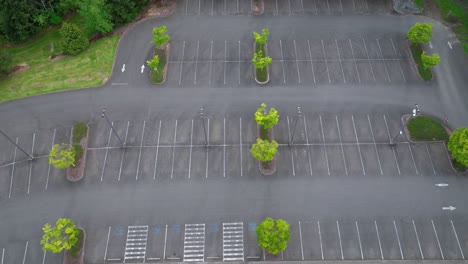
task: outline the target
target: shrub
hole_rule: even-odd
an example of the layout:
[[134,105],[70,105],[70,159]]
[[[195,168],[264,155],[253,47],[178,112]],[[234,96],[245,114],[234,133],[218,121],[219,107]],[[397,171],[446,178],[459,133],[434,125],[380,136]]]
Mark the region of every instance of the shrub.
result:
[[55,167],[60,169],[64,169],[74,165],[75,159],[75,149],[74,147],[67,144],[55,144],[52,148],[49,155],[49,164],[53,165]]
[[256,229],[257,239],[259,246],[266,251],[272,254],[277,254],[281,252],[286,249],[288,240],[290,239],[290,227],[288,223],[284,220],[280,219],[275,220],[271,218],[266,218],[263,222],[258,225]]
[[68,23],[64,23],[61,27],[60,32],[63,38],[62,44],[64,53],[72,55],[75,55],[83,51],[89,44],[88,40],[80,29],[76,25]]
[[167,30],[167,27],[164,25],[160,27],[154,27],[153,30],[153,38],[152,43],[156,45],[159,48],[163,46],[165,44],[170,40],[170,36],[166,34]]
[[272,128],[273,126],[277,124],[279,120],[279,116],[277,110],[274,108],[270,108],[269,112],[266,111],[267,104],[263,103],[262,103],[260,109],[259,107],[255,113],[255,119],[256,123],[260,126],[261,130],[260,129],[261,135],[260,135],[262,139],[266,139],[267,134],[267,130]]
[[250,151],[253,157],[262,162],[266,163],[273,160],[277,152],[278,143],[274,140],[271,141],[265,140],[258,138],[256,143],[252,145]]
[[1,78],[7,75],[10,71],[10,66],[12,59],[12,58],[11,54],[10,54],[5,51],[0,51],[0,78]]
[[459,128],[454,131],[451,135],[448,144],[448,148],[456,161],[464,165],[464,166],[468,166],[468,128]]
[[417,23],[411,27],[407,33],[407,37],[414,43],[418,43],[422,44],[424,43],[428,43],[432,37],[432,24],[426,23]]
[[440,61],[440,56],[436,53],[435,53],[432,55],[426,55],[426,54],[424,51],[421,55],[421,60],[424,68],[427,69],[436,66]]
[[49,224],[45,224],[43,228],[42,228],[44,233],[40,243],[43,247],[43,251],[50,251],[56,253],[58,253],[64,250],[69,250],[76,245],[79,241],[79,231],[71,220],[66,218],[61,218],[56,221],[54,228]]

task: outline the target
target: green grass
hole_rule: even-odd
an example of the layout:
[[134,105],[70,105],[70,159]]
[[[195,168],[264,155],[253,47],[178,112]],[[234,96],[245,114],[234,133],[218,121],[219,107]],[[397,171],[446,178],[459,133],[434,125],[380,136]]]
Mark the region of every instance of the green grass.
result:
[[424,6],[424,0],[416,0],[414,1],[417,7],[421,10],[423,10]]
[[160,60],[158,65],[157,69],[152,69],[150,76],[151,79],[153,83],[157,83],[159,84],[163,82],[164,80],[164,66],[165,68],[167,58],[166,57],[166,53],[164,49],[160,49],[156,48],[155,49],[154,55],[158,55]]
[[449,137],[448,133],[442,125],[437,121],[430,117],[419,116],[414,118],[413,118],[408,122],[407,126],[410,133],[410,136],[413,141],[447,141]]
[[417,65],[418,70],[420,75],[423,79],[427,81],[432,79],[432,72],[430,68],[427,69],[423,67],[423,64],[421,59],[421,55],[423,51],[421,45],[416,43],[412,43],[411,46],[411,52],[414,60]]
[[73,144],[74,154],[75,164],[73,164],[77,166],[79,165],[78,162],[82,157],[83,155],[83,149],[81,145],[79,144]]
[[73,126],[73,138],[72,140],[73,144],[79,144],[82,138],[86,137],[88,128],[86,124],[82,122],[79,122]]
[[77,258],[78,257],[77,254],[79,251],[83,242],[84,234],[82,230],[80,229],[78,229],[78,242],[70,249],[70,253],[73,258]]

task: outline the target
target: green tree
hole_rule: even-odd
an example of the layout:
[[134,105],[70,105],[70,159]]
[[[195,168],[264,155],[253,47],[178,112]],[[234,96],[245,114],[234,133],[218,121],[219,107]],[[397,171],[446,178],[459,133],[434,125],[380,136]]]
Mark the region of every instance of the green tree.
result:
[[110,32],[113,28],[111,21],[111,16],[108,11],[105,5],[105,0],[80,0],[78,6],[79,4],[79,11],[80,15],[84,17],[86,27],[93,31],[97,31],[102,33],[106,33]]
[[65,249],[65,250],[69,250],[78,243],[79,239],[79,231],[71,220],[66,218],[59,218],[56,222],[54,227],[49,224],[45,224],[43,228],[42,228],[44,233],[40,243],[41,243],[44,251],[50,251],[54,253],[58,253]]
[[266,251],[272,254],[278,254],[286,249],[288,242],[290,238],[290,225],[284,220],[278,219],[267,218],[257,226],[256,230],[257,240],[260,247]]
[[142,9],[144,7],[149,3],[149,0],[106,0],[106,6],[111,16],[111,22],[116,26],[120,26],[132,21],[138,17],[139,13]]
[[256,143],[252,145],[250,151],[253,157],[262,162],[264,167],[268,166],[270,161],[272,161],[277,152],[278,143],[274,140],[271,141],[267,140],[263,140],[260,138],[258,138]]
[[0,53],[0,78],[1,78],[7,75],[10,71],[10,65],[12,61],[12,58],[10,54],[5,51],[1,50]]
[[60,32],[63,38],[62,44],[64,53],[72,55],[75,55],[81,52],[89,45],[89,41],[84,35],[80,28],[74,24],[68,23],[63,23],[62,28],[61,26]]
[[263,53],[260,49],[258,52],[254,53],[254,56],[252,60],[256,69],[258,69],[262,71],[268,66],[272,63],[272,58],[267,56],[265,57],[264,58]]
[[425,69],[433,67],[440,63],[440,56],[436,53],[435,53],[431,55],[427,55],[424,51],[421,55],[421,59],[423,66]]
[[264,103],[262,103],[260,109],[259,107],[255,113],[255,119],[256,123],[260,126],[261,130],[260,129],[262,139],[266,139],[266,137],[268,130],[278,123],[279,119],[279,115],[276,109],[274,108],[270,108],[268,113],[266,107],[268,106]]
[[454,131],[451,135],[449,139],[448,146],[448,148],[455,159],[457,161],[462,164],[466,166],[468,166],[468,128],[459,128]]
[[57,168],[64,169],[74,165],[75,159],[75,149],[73,146],[66,144],[55,144],[52,148],[49,155],[49,163],[55,167]]
[[269,30],[267,28],[263,28],[265,29],[262,29],[262,33],[260,34],[256,32],[253,32],[254,38],[256,43],[262,45],[264,45],[267,41],[269,33]]
[[147,61],[148,66],[157,71],[157,68],[159,65],[160,60],[158,55],[155,55],[152,60]]
[[417,23],[411,27],[407,33],[407,37],[414,43],[425,44],[423,43],[428,43],[432,37],[432,24],[426,23]]
[[153,30],[153,38],[152,43],[156,45],[159,49],[160,48],[170,40],[170,36],[166,34],[167,30],[167,27],[164,25],[160,27],[154,27]]
[[0,0],[0,34],[4,36],[8,42],[20,42],[26,40],[39,31],[42,27],[41,25],[35,22],[35,18],[41,13],[41,7],[40,3],[28,0]]

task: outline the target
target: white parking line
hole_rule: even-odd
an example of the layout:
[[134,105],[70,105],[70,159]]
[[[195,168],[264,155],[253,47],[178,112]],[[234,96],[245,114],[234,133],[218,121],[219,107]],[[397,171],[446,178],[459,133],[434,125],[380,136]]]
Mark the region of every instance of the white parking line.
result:
[[344,162],[345,172],[347,176],[348,174],[348,173],[346,161],[344,151],[342,140],[340,128],[338,120],[338,118],[336,115],[335,117],[338,130],[339,137],[341,149],[342,150],[343,164]]
[[304,129],[306,137],[307,149],[308,158],[310,174],[312,177],[313,173],[312,170],[311,155],[310,151],[309,140],[308,136],[306,120],[305,115],[303,115]]
[[275,0],[276,8],[276,15],[278,15],[278,0]]
[[359,245],[361,257],[362,260],[364,260],[364,257],[362,247],[361,239],[359,230],[358,223],[359,222],[355,221],[356,230],[358,238]]
[[433,174],[436,175],[435,167],[434,166],[430,153],[428,148],[427,143],[424,143],[429,159],[433,170]]
[[438,234],[435,227],[433,220],[431,218],[431,222],[433,229],[437,242],[441,255],[442,259],[445,260],[445,259],[441,246],[439,239]]
[[[291,148],[289,148],[289,150],[291,157],[292,171],[294,177],[295,175],[295,170],[294,161],[294,157],[293,152]],[[291,135],[290,126],[289,116],[287,116],[288,133],[288,139],[291,139]]]
[[[27,193],[29,196],[30,190],[31,180],[32,168],[32,164],[33,160],[31,158],[29,165],[29,171],[28,184]],[[31,154],[34,158],[34,153],[35,137],[35,133],[33,133],[32,145]]]
[[[401,61],[398,60],[399,64],[400,71],[404,80],[405,84],[406,83],[406,79],[401,65]],[[396,56],[398,59],[398,55],[393,41],[391,37],[390,39],[391,43]]]
[[324,259],[323,247],[322,240],[321,231],[320,227],[320,223],[321,222],[317,221],[318,228],[319,240],[320,243],[321,257],[323,261]]
[[23,264],[25,264],[26,260],[26,256],[27,254],[29,241],[26,241],[26,243],[24,253],[23,260]]
[[[329,72],[327,60],[324,47],[323,39],[321,39],[322,50],[323,52],[325,62],[328,78],[330,84],[331,82],[330,76]],[[328,0],[327,0],[327,2],[328,4]]]
[[199,0],[199,5],[198,5],[199,7],[198,12],[199,17],[201,13],[201,0]]
[[191,121],[191,131],[190,146],[189,163],[188,176],[189,180],[191,176],[191,170],[192,156],[193,140],[193,118]]
[[139,153],[138,158],[137,167],[136,176],[136,180],[138,180],[139,170],[140,162],[141,158],[141,154],[143,146],[143,143],[145,131],[146,122],[144,119],[142,133],[141,137],[141,141]]
[[299,232],[300,238],[301,252],[302,260],[304,260],[304,254],[303,245],[302,232],[301,227],[301,223],[299,220]]
[[[101,177],[100,181],[102,182],[103,180],[104,173],[107,160],[108,153],[110,140],[111,138],[112,132],[112,128],[110,128],[109,133],[105,155],[104,159],[103,166],[101,173]],[[113,126],[113,122],[111,122],[111,126]],[[55,131],[54,132],[55,134]]]
[[282,47],[282,40],[280,40],[281,57],[282,70],[283,76],[283,80],[285,84],[286,82],[285,76],[284,63],[284,59]]
[[356,8],[354,0],[352,0],[353,7],[353,11],[356,12]]
[[188,6],[188,2],[189,0],[184,1],[186,2],[185,8],[186,6],[185,11],[185,16],[187,16]]
[[451,167],[455,172],[455,168],[453,167],[453,163],[451,161],[450,155],[448,151],[448,149],[445,143],[446,142],[443,142],[444,148],[447,155],[448,161],[451,166]]
[[158,135],[156,150],[155,160],[154,165],[155,163],[154,167],[153,180],[157,179],[156,178],[156,173],[158,158],[159,150],[159,146],[161,130],[162,121],[160,120],[159,124]]
[[336,38],[335,41],[335,42],[339,58],[340,65],[341,69],[344,82],[345,84],[346,82],[346,80],[343,67],[340,53],[339,49]]
[[[9,194],[9,200],[11,197],[12,187],[14,175],[15,169],[16,155],[17,151],[17,147],[15,146],[14,152],[14,156],[12,168],[11,172]],[[15,143],[17,146],[18,142],[18,137],[16,137],[16,143]]]
[[224,86],[226,83],[226,69],[227,53],[227,40],[225,40],[225,49],[224,56],[225,54],[224,65]]
[[327,0],[328,12],[330,14],[331,14],[330,5],[329,4],[329,0]]
[[239,0],[237,0],[237,14],[239,14]]
[[418,245],[420,252],[422,260],[424,260],[424,256],[421,246],[418,233],[416,227],[414,220],[412,220],[413,228],[417,239]]
[[401,259],[404,260],[404,257],[402,249],[399,235],[395,220],[393,220],[393,222],[394,228],[398,243],[401,256]]
[[385,62],[385,57],[384,59],[383,53],[381,48],[379,39],[377,37],[376,41],[377,39],[378,46],[380,51],[381,57],[383,61],[386,71],[389,83],[390,81],[391,83],[391,80],[388,70],[387,66]]
[[[45,262],[47,252],[48,251],[44,250],[42,262],[42,264],[46,263]],[[2,263],[3,264],[3,260]]]
[[308,39],[307,41],[309,54],[311,66],[311,70],[314,82],[315,84],[316,82],[316,80],[314,71],[314,67],[313,65],[311,52],[310,43]]
[[[352,55],[355,66],[356,71],[358,76],[358,80],[360,84],[361,82],[360,75],[357,65],[353,49],[352,43],[350,39],[347,40],[349,40],[350,48],[351,46]],[[354,6],[354,2],[353,0],[353,4]]]
[[198,60],[199,56],[199,41],[197,41],[197,47],[196,56],[195,71],[194,81],[194,85],[196,85],[197,77]]
[[213,54],[213,40],[211,40],[210,53],[210,68],[209,81],[209,85],[211,85],[212,74],[212,70]]
[[366,0],[364,0],[364,1],[366,5],[366,9],[369,10],[368,4]]
[[177,128],[178,122],[177,118],[175,122],[174,135],[173,146],[172,158],[171,175],[171,179],[173,179],[174,166],[175,152],[175,147],[177,136]]
[[163,253],[163,260],[167,259],[166,258],[166,250],[167,238],[168,226],[166,223],[165,232],[164,242]]
[[106,245],[104,255],[104,262],[106,261],[107,257],[108,248],[110,236],[111,230],[111,226],[109,226],[108,231],[108,233]]
[[288,0],[289,8],[289,14],[292,15],[291,2],[292,1]]
[[376,220],[374,220],[375,227],[378,240],[379,247],[381,255],[381,259],[384,260],[384,258],[382,248],[380,237],[379,231]]
[[341,259],[344,260],[344,256],[343,251],[342,243],[340,230],[339,223],[337,220],[336,223],[338,234],[340,249],[341,255]]
[[[122,168],[125,155],[126,152],[124,148],[123,151],[120,164],[119,172],[118,177],[118,181],[120,181],[121,177]],[[127,125],[125,137],[124,143],[126,144],[127,140],[128,132],[130,123],[128,120]]]
[[239,53],[237,54],[239,54],[238,58],[239,62],[238,64],[239,68],[239,76],[238,83],[240,86],[241,78],[241,60],[240,58],[241,54],[240,56],[241,52],[241,48],[240,39],[238,42]]
[[371,123],[369,115],[367,115],[368,120],[371,131],[372,136],[374,144],[375,151],[378,159],[379,168],[380,168],[381,175],[383,175],[383,172],[380,159],[379,154],[377,148],[376,142],[373,130],[372,123]]
[[299,84],[301,84],[301,81],[299,67],[298,62],[297,51],[296,46],[296,42],[294,39],[294,47],[296,62],[297,69],[298,79]]
[[214,0],[212,0],[212,6],[211,4],[212,9],[211,12],[211,16],[213,16],[214,11],[213,13],[214,9]]
[[[209,148],[206,148],[206,178],[208,178],[208,172],[209,156]],[[211,119],[207,118],[207,138],[208,144],[209,146],[210,138],[210,120]]]
[[2,248],[2,255],[1,260],[1,264],[4,264],[4,258],[5,252],[5,248]]
[[328,154],[326,145],[325,140],[322,121],[321,114],[319,117],[321,130],[322,134],[322,138],[324,146],[325,154],[326,163],[327,165],[328,175],[330,175],[330,170],[328,158]]
[[225,179],[226,175],[226,120],[224,117],[223,122],[223,145],[224,143],[223,150],[223,176]]
[[[399,166],[396,155],[395,150],[395,148],[391,148],[392,150],[395,162],[399,175],[401,175],[400,169]],[[389,139],[391,138],[391,137],[388,126],[387,122],[386,117],[387,116],[383,115],[386,128]]]
[[243,169],[242,152],[242,120],[240,117],[239,121],[240,129],[240,147],[239,145],[240,149],[240,176],[243,176]]
[[224,15],[227,15],[227,2],[226,4],[227,0],[225,0],[224,3]]
[[410,143],[407,143],[408,147],[409,148],[412,159],[415,169],[415,171],[417,175],[419,174],[418,171],[415,161],[412,150],[411,145]]
[[371,62],[368,51],[366,45],[364,38],[362,38],[364,46],[366,53],[366,54],[368,61],[371,71],[373,78],[375,84],[376,80],[373,68]]
[[183,67],[184,60],[185,46],[185,41],[183,41],[183,48],[181,62],[180,72],[179,83],[179,87],[181,84],[182,77]]
[[456,238],[457,242],[461,255],[463,259],[464,261],[465,259],[464,253],[463,251],[459,240],[458,235],[452,220],[450,220],[453,231]]
[[316,0],[312,0],[314,1],[315,15],[318,15],[318,10],[316,2]]
[[355,136],[357,144],[359,154],[362,167],[363,173],[365,176],[366,174],[363,162],[362,154],[360,148],[360,146],[357,134],[356,129],[355,123],[353,115],[352,114],[353,129],[354,127]]
[[[47,192],[49,180],[50,174],[51,165],[49,162],[48,167],[48,171],[46,181],[45,189]],[[54,129],[52,141],[51,148],[52,148],[55,142],[56,130],[57,129]]]

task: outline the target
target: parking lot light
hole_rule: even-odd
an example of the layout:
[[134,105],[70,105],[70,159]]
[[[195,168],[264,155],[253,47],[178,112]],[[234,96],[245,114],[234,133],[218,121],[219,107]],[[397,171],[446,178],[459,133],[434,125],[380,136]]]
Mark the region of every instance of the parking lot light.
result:
[[203,123],[203,127],[205,139],[205,147],[209,148],[209,143],[208,139],[207,130],[205,126],[205,121],[206,117],[204,115],[204,107],[202,106],[200,110],[200,117]]
[[294,126],[292,135],[288,143],[288,146],[291,146],[293,143],[294,139],[297,126],[298,120],[301,115],[301,110],[300,106],[297,106],[297,115],[296,117]]
[[0,129],[0,133],[9,141],[24,153],[24,154],[30,158],[30,160],[34,160],[35,158],[34,156],[28,153],[23,149],[15,142],[11,139],[1,130]]
[[110,127],[111,129],[111,130],[117,138],[121,144],[121,148],[124,149],[126,148],[126,143],[123,142],[115,130],[112,124],[108,118],[106,114],[106,110],[105,107],[102,111],[102,113],[101,117],[105,119]]

